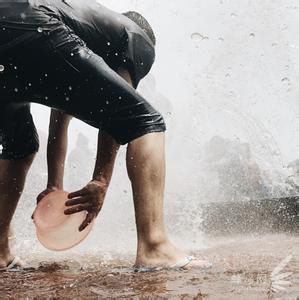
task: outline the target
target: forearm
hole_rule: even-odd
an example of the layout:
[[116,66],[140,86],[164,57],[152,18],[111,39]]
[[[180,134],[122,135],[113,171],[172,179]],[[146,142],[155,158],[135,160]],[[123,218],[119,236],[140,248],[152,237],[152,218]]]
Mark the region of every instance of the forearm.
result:
[[48,146],[47,151],[48,173],[48,187],[56,187],[63,190],[63,183],[65,160],[66,156],[68,139],[67,138],[67,133],[69,124],[71,117],[61,112],[56,110],[52,110],[51,115],[49,129]]
[[93,176],[93,180],[98,181],[108,186],[110,183],[112,175],[117,154],[120,146],[111,136],[104,132],[99,131],[98,138],[98,147],[96,163]]

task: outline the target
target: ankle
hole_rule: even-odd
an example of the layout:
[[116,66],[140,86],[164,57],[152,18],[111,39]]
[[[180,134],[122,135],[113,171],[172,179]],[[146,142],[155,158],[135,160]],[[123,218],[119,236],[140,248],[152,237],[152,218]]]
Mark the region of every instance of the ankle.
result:
[[0,233],[0,251],[4,248],[8,247],[9,238],[8,237],[8,232],[4,232],[6,233]]
[[169,242],[167,237],[165,233],[164,232],[158,233],[157,231],[157,233],[149,235],[148,234],[143,236],[143,237],[138,239],[138,248],[147,251],[154,251],[158,249]]
[[10,255],[10,249],[8,244],[2,245],[0,243],[0,258],[5,258]]

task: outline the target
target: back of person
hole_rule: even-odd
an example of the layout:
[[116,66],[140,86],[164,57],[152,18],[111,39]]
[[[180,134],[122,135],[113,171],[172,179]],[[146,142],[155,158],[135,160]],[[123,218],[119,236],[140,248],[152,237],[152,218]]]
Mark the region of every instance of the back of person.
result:
[[[107,8],[93,0],[5,0],[0,7],[0,24],[9,29],[18,29],[25,33],[32,38],[33,31],[36,39],[42,32],[46,33],[64,25],[87,44],[90,49],[98,55],[102,57],[109,66],[114,70],[120,67],[130,70],[134,82],[134,86],[137,87],[138,83],[149,71],[155,59],[155,54],[154,45],[152,41],[145,31],[133,21],[124,15],[113,11]],[[2,32],[0,35],[0,45],[6,43],[9,38]]]
[[[139,94],[135,90],[139,82],[150,70],[155,58],[154,44],[149,37],[151,27],[139,13],[129,12],[123,15],[113,12],[99,4],[94,0],[32,0],[19,2],[8,0],[0,7],[0,105],[7,105],[13,103],[34,102],[63,111],[97,128],[102,129],[112,136],[120,144],[125,144],[149,131],[165,130],[165,124],[162,116]],[[130,80],[126,81],[117,73],[125,71]]]

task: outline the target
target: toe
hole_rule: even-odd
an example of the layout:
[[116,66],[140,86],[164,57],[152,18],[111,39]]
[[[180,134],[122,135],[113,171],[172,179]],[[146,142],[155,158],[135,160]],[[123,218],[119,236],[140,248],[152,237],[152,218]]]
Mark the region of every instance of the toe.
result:
[[188,270],[193,269],[208,269],[212,267],[212,263],[208,261],[204,260],[199,260],[201,259],[193,258],[185,267],[184,265],[184,269]]

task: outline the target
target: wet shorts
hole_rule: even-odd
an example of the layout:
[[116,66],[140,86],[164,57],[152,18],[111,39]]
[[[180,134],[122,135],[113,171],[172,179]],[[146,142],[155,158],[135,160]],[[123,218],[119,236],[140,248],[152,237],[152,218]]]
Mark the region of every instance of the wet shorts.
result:
[[1,108],[0,113],[0,159],[5,159],[9,160],[16,159],[21,159],[38,151],[39,147],[39,143],[38,136],[36,131],[30,111],[30,104],[11,104]]
[[[61,110],[97,128],[105,131],[113,137],[119,144],[125,144],[148,133],[165,131],[165,124],[162,116],[138,93],[108,66],[104,59],[92,52],[80,38],[68,27],[58,20],[49,22],[43,12],[34,11],[30,13],[32,19],[28,28],[22,22],[15,24],[5,21],[0,23],[0,108],[2,114],[2,108],[9,104],[34,102]],[[34,28],[34,20],[38,20],[38,27]],[[6,125],[2,124],[0,130],[4,131]]]

